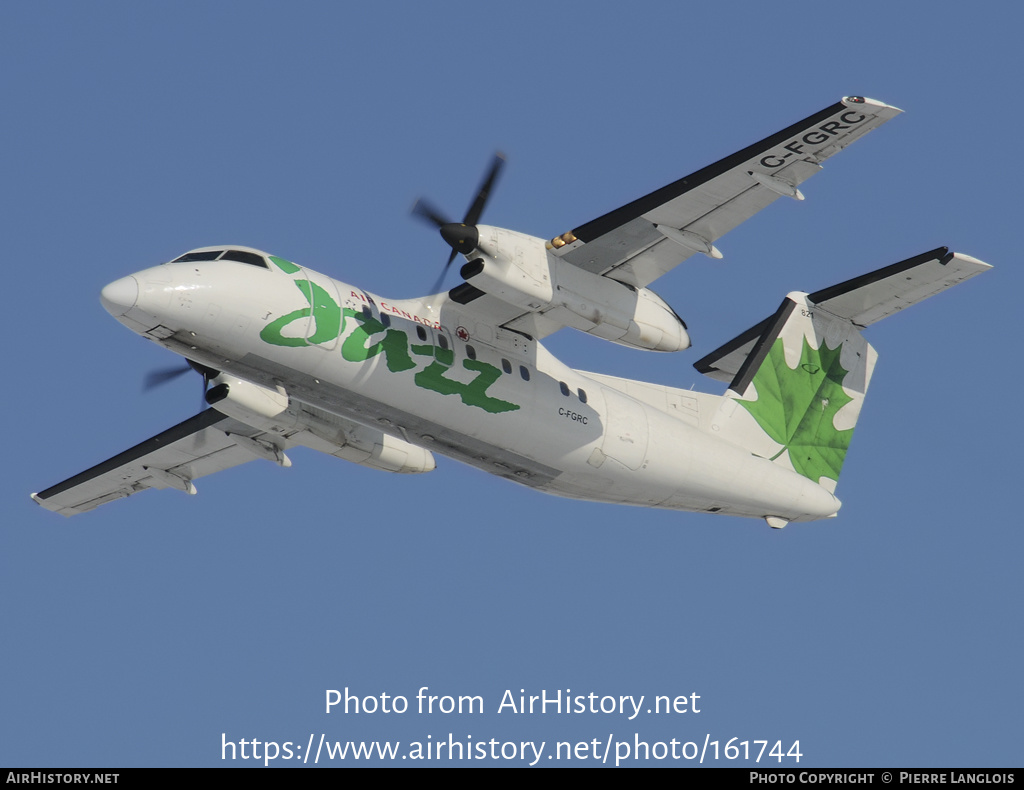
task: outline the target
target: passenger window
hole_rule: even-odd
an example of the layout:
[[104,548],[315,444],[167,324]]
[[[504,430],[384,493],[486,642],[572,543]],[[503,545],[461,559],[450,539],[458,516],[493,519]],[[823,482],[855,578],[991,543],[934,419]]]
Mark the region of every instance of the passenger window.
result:
[[472,360],[476,360],[477,356],[475,348],[470,345],[466,345],[466,354],[468,358]]
[[389,328],[391,325],[391,318],[389,314],[381,311],[380,316],[380,322],[385,328]]
[[565,382],[560,381],[559,384],[561,392],[565,396],[570,396],[571,392],[568,386]]
[[438,344],[441,349],[448,350],[448,344],[447,337],[442,333],[438,333]]
[[578,396],[580,401],[585,404],[587,403],[587,395],[585,391],[581,387],[578,391]]
[[524,381],[530,381],[530,373],[527,367],[520,365],[520,368],[519,368],[521,376]]
[[417,337],[422,341],[426,341],[427,337],[425,330],[422,326],[417,326]]
[[508,360],[503,358],[502,361],[502,368],[506,374],[512,374],[512,365]]

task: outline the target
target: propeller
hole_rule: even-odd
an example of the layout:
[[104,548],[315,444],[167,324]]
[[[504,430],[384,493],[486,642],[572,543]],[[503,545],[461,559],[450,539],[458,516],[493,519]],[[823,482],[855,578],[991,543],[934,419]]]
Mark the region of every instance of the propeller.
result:
[[151,371],[146,374],[143,385],[143,391],[147,392],[180,376],[190,371],[190,367],[186,365],[181,367],[165,368]]
[[187,360],[186,365],[154,370],[146,374],[143,385],[143,391],[147,392],[172,380],[192,370],[198,372],[203,378],[203,397],[201,410],[206,408],[205,393],[210,380],[218,375],[218,371],[191,360]]
[[498,151],[493,157],[490,168],[480,186],[474,199],[461,222],[453,222],[441,211],[424,199],[418,199],[411,212],[438,228],[443,239],[451,247],[452,251],[431,293],[439,292],[444,279],[457,254],[461,253],[467,256],[474,250],[479,248],[479,232],[477,226],[490,194],[505,163],[505,155]]

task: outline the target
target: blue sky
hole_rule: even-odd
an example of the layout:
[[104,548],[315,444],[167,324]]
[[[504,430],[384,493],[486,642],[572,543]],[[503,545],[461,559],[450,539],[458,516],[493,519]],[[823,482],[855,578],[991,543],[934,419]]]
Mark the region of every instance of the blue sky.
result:
[[[0,632],[5,635],[0,701],[0,765],[221,766],[221,740],[415,740],[533,741],[648,740],[800,740],[801,766],[1019,766],[1021,536],[1018,506],[1021,372],[1008,343],[1019,335],[1019,155],[1020,12],[1003,4],[863,3],[854,11],[792,5],[523,3],[513,9],[455,3],[62,3],[6,4],[0,14],[4,154],[0,192],[6,271],[7,458],[0,484]],[[507,152],[508,165],[484,221],[548,238],[729,154],[852,93],[900,105],[906,113],[834,158],[804,188],[806,202],[781,201],[718,242],[724,261],[694,257],[655,286],[691,326],[695,349],[670,356],[631,351],[565,330],[548,345],[574,367],[718,392],[722,387],[692,370],[693,361],[771,313],[788,290],[814,290],[944,244],[996,265],[996,270],[868,331],[881,356],[837,492],[845,504],[837,520],[771,531],[762,522],[560,501],[443,459],[430,476],[397,477],[301,451],[288,471],[261,461],[200,481],[198,497],[154,491],[67,521],[34,505],[28,496],[194,414],[200,383],[190,376],[143,395],[143,374],[176,361],[109,318],[97,299],[103,284],[201,245],[231,242],[259,247],[389,297],[413,296],[431,286],[449,249],[408,211],[421,194],[455,215],[463,212],[494,149]],[[498,714],[503,692],[701,696],[700,714]],[[480,695],[486,711],[472,715],[324,713],[326,689],[414,697],[423,685],[438,695]]]

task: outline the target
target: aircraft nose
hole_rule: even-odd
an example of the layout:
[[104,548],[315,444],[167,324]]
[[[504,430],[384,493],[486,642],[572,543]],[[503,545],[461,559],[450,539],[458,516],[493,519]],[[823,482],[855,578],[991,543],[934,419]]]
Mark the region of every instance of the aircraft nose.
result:
[[106,310],[115,317],[122,316],[135,305],[139,294],[139,288],[137,280],[132,275],[117,280],[105,286],[101,292],[101,302]]

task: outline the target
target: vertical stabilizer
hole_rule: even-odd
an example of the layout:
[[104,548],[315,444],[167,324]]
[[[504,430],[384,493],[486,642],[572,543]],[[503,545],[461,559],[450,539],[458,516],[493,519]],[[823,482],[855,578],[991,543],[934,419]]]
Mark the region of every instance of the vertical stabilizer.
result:
[[834,492],[870,380],[877,355],[851,321],[836,317],[811,302],[807,293],[795,292],[788,295],[766,327],[730,386],[712,422],[712,429],[721,437],[795,471]]

